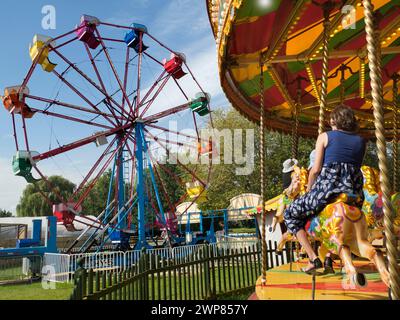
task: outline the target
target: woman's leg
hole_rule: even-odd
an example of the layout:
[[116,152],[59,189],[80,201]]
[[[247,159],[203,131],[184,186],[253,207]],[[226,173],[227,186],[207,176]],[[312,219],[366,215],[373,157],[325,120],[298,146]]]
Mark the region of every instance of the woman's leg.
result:
[[317,257],[316,253],[315,253],[309,240],[306,232],[303,228],[296,233],[296,237],[302,246],[305,250],[310,260],[310,261],[314,261]]

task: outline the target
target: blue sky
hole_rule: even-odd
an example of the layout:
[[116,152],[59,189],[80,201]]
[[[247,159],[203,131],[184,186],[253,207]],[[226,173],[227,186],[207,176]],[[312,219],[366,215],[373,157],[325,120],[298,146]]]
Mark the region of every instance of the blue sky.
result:
[[[212,93],[212,107],[226,107],[228,103],[219,85],[215,44],[207,17],[205,0],[129,0],[99,1],[92,0],[70,1],[52,0],[48,1],[28,0],[2,0],[2,6],[11,14],[4,14],[0,22],[0,36],[3,44],[0,53],[0,91],[9,86],[20,84],[27,72],[31,63],[28,52],[28,47],[35,33],[45,34],[54,37],[73,29],[82,14],[94,15],[103,21],[119,24],[128,25],[133,22],[145,24],[152,35],[176,51],[185,53],[188,64],[205,90]],[[3,108],[0,112],[0,208],[14,210],[22,191],[26,184],[22,178],[12,176],[11,159],[15,151],[14,141],[11,135],[12,129],[11,118]],[[54,140],[59,139],[63,144],[87,135],[91,130],[65,126],[62,122],[50,121],[44,118],[37,117],[29,123],[29,134],[34,147],[43,151],[54,146]],[[94,158],[90,156],[91,152],[76,150],[68,159],[64,157],[45,165],[45,175],[63,174],[75,182],[79,182]],[[29,86],[32,94],[52,99],[59,90],[65,102],[72,94],[59,84],[54,76],[46,74],[41,70],[36,70]],[[56,30],[42,30],[42,8],[46,5],[53,5],[56,10]],[[66,49],[63,53],[75,62],[86,56],[84,50]],[[175,92],[167,88],[163,102],[177,103]],[[95,99],[97,94],[90,92],[86,86],[84,92]],[[83,105],[82,101],[74,99],[67,102]],[[109,75],[105,75],[111,86],[115,88]],[[176,118],[179,123],[185,122],[185,118]],[[74,163],[69,166],[65,165],[71,158]],[[189,81],[184,80],[183,85],[190,87]],[[151,81],[151,67],[149,66],[149,81]],[[159,58],[163,54],[160,49]]]

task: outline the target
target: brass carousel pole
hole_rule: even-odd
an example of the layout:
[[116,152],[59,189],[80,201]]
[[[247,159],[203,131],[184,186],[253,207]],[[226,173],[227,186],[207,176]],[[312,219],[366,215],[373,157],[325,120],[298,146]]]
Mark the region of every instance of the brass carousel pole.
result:
[[325,131],[325,111],[327,107],[327,100],[328,80],[328,76],[329,46],[328,48],[330,33],[329,35],[330,23],[330,19],[329,17],[331,9],[328,5],[328,7],[324,8],[324,28],[323,47],[323,51],[322,53],[323,57],[322,70],[321,93],[319,115],[319,128],[318,133],[320,134]]
[[398,96],[398,81],[400,77],[397,73],[392,76],[393,84],[393,139],[392,143],[393,147],[393,191],[395,192],[399,191],[398,188],[398,167],[399,163],[398,150],[398,144],[399,140],[398,133]]
[[380,180],[382,193],[387,254],[389,266],[391,297],[396,300],[400,300],[400,274],[397,262],[398,255],[397,250],[397,241],[394,232],[393,223],[394,217],[392,204],[389,200],[390,192],[390,185],[388,176],[387,155],[384,122],[383,95],[383,91],[380,55],[380,42],[375,31],[376,27],[374,19],[373,6],[370,0],[363,0],[368,56],[370,72],[372,95],[373,110],[374,115],[375,131],[379,162]]
[[293,118],[294,116],[294,125],[292,129],[292,158],[297,159],[298,159],[298,155],[299,135],[298,131],[299,125],[299,120],[298,113],[301,106],[301,82],[303,78],[299,77],[298,79],[297,77],[297,100],[294,107]]
[[264,178],[265,156],[265,152],[264,148],[265,140],[265,127],[264,120],[265,116],[264,101],[264,70],[263,72],[264,65],[261,57],[260,64],[260,180],[261,184],[260,188],[261,198],[261,212],[262,226],[261,230],[262,248],[262,285],[266,284],[267,258],[267,252],[265,234],[266,225],[265,204],[265,183]]

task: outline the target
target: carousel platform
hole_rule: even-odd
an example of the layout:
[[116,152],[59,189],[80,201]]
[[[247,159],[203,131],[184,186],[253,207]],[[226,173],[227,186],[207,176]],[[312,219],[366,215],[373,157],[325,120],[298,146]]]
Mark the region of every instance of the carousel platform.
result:
[[[367,279],[367,284],[365,287],[357,288],[352,287],[345,279],[345,274],[341,273],[341,269],[339,264],[335,263],[335,274],[317,276],[315,283],[315,291],[314,300],[388,300],[388,289],[380,279],[379,275],[372,263],[365,261],[355,261],[354,263],[360,272],[364,273]],[[267,285],[261,286],[261,276],[258,280],[256,286],[256,292],[249,297],[249,300],[313,300],[313,287],[312,276],[305,274],[300,269],[306,265],[306,261],[301,261],[292,263],[292,271],[290,271],[290,265],[286,264],[272,269],[267,272]]]

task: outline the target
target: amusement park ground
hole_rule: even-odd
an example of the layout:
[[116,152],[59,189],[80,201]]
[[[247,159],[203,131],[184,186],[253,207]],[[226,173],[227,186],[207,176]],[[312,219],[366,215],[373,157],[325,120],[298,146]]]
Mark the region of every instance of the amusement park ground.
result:
[[[37,283],[26,285],[18,285],[0,286],[0,300],[67,300],[69,299],[73,289],[73,284],[64,284],[62,283],[57,285],[55,290],[47,290],[43,289],[41,283],[37,281]],[[253,289],[249,289],[239,294],[229,294],[218,297],[218,300],[247,300],[248,298],[254,290]]]
[[0,300],[65,300],[69,299],[73,288],[73,284],[68,284],[58,283],[55,290],[44,290],[40,281],[35,283],[26,285],[16,285],[0,286]]

